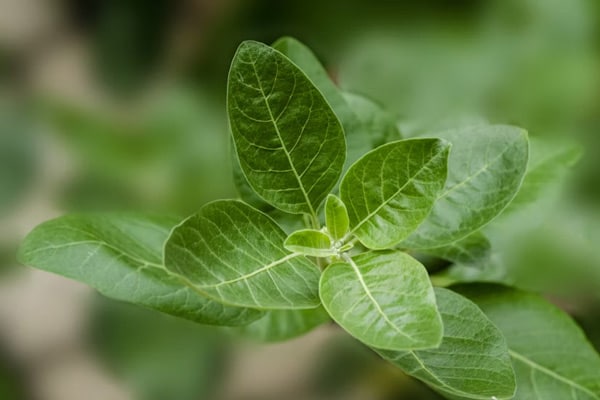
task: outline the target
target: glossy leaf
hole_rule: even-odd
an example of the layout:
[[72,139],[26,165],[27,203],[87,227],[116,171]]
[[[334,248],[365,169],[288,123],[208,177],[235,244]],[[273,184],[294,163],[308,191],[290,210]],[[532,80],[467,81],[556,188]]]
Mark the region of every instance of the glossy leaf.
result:
[[198,213],[190,217],[174,228],[165,246],[165,266],[171,271],[184,277],[189,284],[214,299],[229,304],[264,309],[292,309],[313,308],[319,305],[317,290],[319,275],[319,269],[301,254],[287,252],[283,246],[286,235],[274,221],[261,212],[242,202],[234,200],[219,200],[203,206]]
[[320,325],[330,321],[330,317],[323,307],[318,307],[314,309],[300,310],[278,310],[268,311],[264,317],[248,325],[233,329],[237,332],[246,337],[263,342],[277,342],[292,339],[308,332]]
[[437,257],[459,264],[477,266],[491,256],[491,244],[487,237],[479,231],[469,235],[469,236],[441,247],[420,250],[419,252]]
[[448,161],[448,178],[444,191],[440,193],[430,215],[408,239],[402,244],[406,247],[417,249],[443,246],[461,239],[481,228],[502,212],[519,190],[527,166],[528,154],[527,132],[517,127],[503,126],[478,125],[468,128],[464,128],[443,132],[436,136],[446,139],[452,143],[452,151]]
[[486,284],[461,286],[456,289],[475,302],[503,333],[507,342],[517,378],[517,392],[514,399],[551,400],[595,400],[600,399],[600,357],[587,340],[584,334],[568,315],[537,295],[498,285]]
[[162,264],[162,248],[171,228],[178,221],[172,218],[123,214],[97,214],[93,215],[69,215],[45,222],[34,229],[24,240],[19,251],[19,260],[24,264],[55,273],[86,283],[108,297],[133,303],[205,324],[230,325],[245,324],[261,316],[260,311],[227,306],[202,296],[168,273]]
[[325,209],[326,226],[329,233],[335,241],[343,238],[349,229],[349,219],[346,207],[342,201],[336,196],[331,194],[327,197]]
[[344,168],[346,170],[355,161],[365,153],[373,148],[364,125],[355,111],[345,98],[342,92],[330,78],[328,73],[311,50],[306,46],[294,38],[288,37],[282,37],[273,44],[273,47],[281,52],[299,67],[303,70],[303,71],[323,95],[339,119],[343,127],[345,134],[347,146],[347,156]]
[[400,352],[377,350],[380,355],[416,378],[421,380],[448,398],[455,399],[512,399],[516,388],[515,377],[505,339],[500,331],[475,304],[458,294],[444,288],[435,288],[438,307],[444,326],[444,334],[441,345],[437,348],[407,352]]
[[405,253],[388,251],[363,253],[352,258],[345,256],[343,262],[336,262],[327,267],[321,276],[320,287],[320,295],[324,306],[335,321],[352,335],[367,345],[377,348],[395,350],[409,350],[436,347],[440,343],[442,336],[442,322],[436,307],[435,296],[425,268],[416,260]]
[[356,162],[347,172],[340,185],[340,197],[347,207],[352,231],[366,247],[373,249],[384,249],[396,245],[414,231],[427,216],[444,186],[449,144],[443,140],[433,139],[411,139],[389,143],[368,153]]
[[345,158],[345,141],[342,126],[324,97],[300,69],[281,53],[270,47],[257,42],[247,41],[240,45],[234,57],[229,74],[228,87],[228,112],[232,134],[242,170],[253,189],[265,200],[283,211],[316,215],[316,209],[338,180]]
[[303,229],[292,233],[284,242],[284,247],[292,252],[299,253],[309,256],[320,257],[327,257],[335,254],[335,250],[332,247],[332,242],[329,236],[322,231],[309,229]]

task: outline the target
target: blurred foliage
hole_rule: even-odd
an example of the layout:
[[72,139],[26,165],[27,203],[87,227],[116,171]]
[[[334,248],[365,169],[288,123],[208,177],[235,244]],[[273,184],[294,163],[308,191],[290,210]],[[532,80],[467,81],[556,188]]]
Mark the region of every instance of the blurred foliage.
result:
[[137,400],[159,400],[176,399],[187,400],[213,398],[216,390],[220,387],[222,375],[226,366],[227,347],[222,335],[217,330],[127,304],[112,301],[97,295],[94,307],[90,329],[93,344],[99,355],[114,373],[131,385]]
[[175,90],[144,105],[138,113],[113,115],[90,111],[76,106],[50,101],[45,102],[42,108],[47,120],[58,135],[62,136],[79,167],[78,174],[65,193],[65,202],[68,209],[145,208],[187,214],[194,211],[207,201],[220,197],[231,197],[233,193],[231,173],[226,160],[229,146],[226,127],[225,110],[198,94]]
[[28,119],[27,110],[20,106],[3,101],[0,105],[0,217],[5,215],[18,205],[31,185],[34,176],[38,153],[36,151],[35,140],[32,129],[32,121]]
[[31,398],[26,389],[26,385],[23,374],[22,376],[23,371],[2,351],[0,354],[0,399],[7,400],[29,400]]

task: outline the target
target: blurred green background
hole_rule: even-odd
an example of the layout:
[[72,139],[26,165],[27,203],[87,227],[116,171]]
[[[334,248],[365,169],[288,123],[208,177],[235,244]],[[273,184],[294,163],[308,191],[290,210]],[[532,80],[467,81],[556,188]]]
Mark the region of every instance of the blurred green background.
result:
[[576,318],[594,344],[600,348],[600,177],[600,31],[600,2],[593,0],[435,0],[423,2],[336,0],[180,0],[0,0],[0,287],[0,399],[104,399],[212,399],[216,400],[335,399],[379,400],[440,398],[420,384],[410,380],[330,325],[301,338],[277,345],[260,345],[217,330],[104,299],[79,284],[16,265],[14,254],[20,240],[36,223],[67,212],[93,210],[143,210],[187,216],[212,199],[236,196],[231,176],[225,108],[226,77],[231,58],[240,40],[252,39],[270,43],[282,35],[294,36],[312,48],[340,87],[373,98],[397,118],[402,131],[408,135],[484,118],[495,123],[510,123],[526,128],[534,140],[577,141],[584,149],[583,157],[557,187],[546,188],[540,201],[517,216],[501,221],[493,231],[494,263],[478,278],[493,279],[542,292]]

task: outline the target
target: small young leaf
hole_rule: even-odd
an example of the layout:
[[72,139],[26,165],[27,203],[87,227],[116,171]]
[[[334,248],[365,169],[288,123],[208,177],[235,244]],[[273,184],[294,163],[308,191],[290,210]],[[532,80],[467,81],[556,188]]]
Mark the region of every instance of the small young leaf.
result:
[[456,287],[458,291],[474,301],[503,333],[507,342],[517,378],[517,392],[514,399],[562,400],[567,399],[577,399],[596,400],[600,399],[600,357],[589,343],[581,330],[569,316],[537,295],[498,285],[488,284],[464,285]]
[[335,241],[342,239],[349,229],[349,219],[347,210],[344,204],[337,196],[331,194],[327,197],[325,209],[326,225],[328,231]]
[[388,143],[368,153],[356,162],[347,172],[340,185],[340,198],[347,205],[352,231],[366,247],[373,249],[384,249],[394,246],[412,233],[428,215],[446,180],[447,160],[450,146],[446,141],[435,139],[412,139]]
[[345,141],[342,126],[324,97],[300,69],[277,50],[258,42],[246,41],[240,45],[234,57],[229,74],[227,105],[232,134],[242,170],[253,189],[268,202],[283,211],[316,215],[316,209],[339,178],[345,158]]
[[237,332],[247,337],[264,342],[278,342],[294,338],[304,334],[324,323],[330,321],[330,317],[323,307],[318,307],[314,309],[300,310],[278,310],[268,311],[264,317],[248,325],[233,329]]
[[133,303],[204,324],[229,325],[233,326],[246,324],[260,317],[262,313],[254,310],[227,306],[200,295],[169,274],[162,264],[162,248],[171,228],[178,221],[172,218],[125,214],[95,214],[91,215],[69,215],[45,222],[34,229],[24,240],[19,251],[19,262],[47,271],[52,272],[86,283],[108,297]]
[[448,179],[445,190],[440,194],[430,214],[414,233],[403,242],[403,246],[414,249],[440,247],[462,239],[487,224],[503,210],[513,198],[519,189],[527,166],[528,154],[527,132],[517,127],[502,126],[478,125],[470,128],[465,128],[443,132],[436,136],[446,139],[452,143],[452,152],[448,161]]
[[284,247],[290,251],[303,254],[308,256],[321,257],[328,257],[335,254],[330,237],[321,231],[309,229],[304,229],[292,233],[284,242]]
[[219,200],[203,206],[198,213],[192,216],[174,228],[165,246],[165,266],[172,272],[180,275],[191,285],[208,296],[224,303],[261,309],[294,309],[313,308],[319,305],[317,287],[320,272],[314,264],[300,254],[286,252],[283,246],[286,235],[276,223],[266,215],[242,202],[234,200]]
[[303,71],[323,95],[339,119],[343,127],[347,145],[347,156],[344,170],[347,170],[350,165],[364,154],[373,148],[369,139],[369,135],[365,134],[366,129],[359,117],[345,98],[343,94],[331,79],[325,69],[311,50],[306,46],[294,38],[288,37],[282,37],[273,44],[273,47],[282,53],[303,70]]
[[436,390],[452,399],[512,399],[516,388],[515,377],[505,339],[500,331],[475,304],[458,294],[444,288],[435,288],[437,302],[444,326],[444,335],[441,345],[437,348],[407,352],[398,352],[383,350],[377,350],[380,355],[402,369],[407,373],[421,380]]
[[404,253],[387,251],[363,253],[353,258],[344,257],[345,262],[338,262],[330,265],[322,274],[320,284],[320,295],[324,306],[334,320],[352,335],[369,346],[392,350],[409,350],[429,348],[439,345],[442,337],[442,321],[436,307],[435,295],[425,268],[415,259]]

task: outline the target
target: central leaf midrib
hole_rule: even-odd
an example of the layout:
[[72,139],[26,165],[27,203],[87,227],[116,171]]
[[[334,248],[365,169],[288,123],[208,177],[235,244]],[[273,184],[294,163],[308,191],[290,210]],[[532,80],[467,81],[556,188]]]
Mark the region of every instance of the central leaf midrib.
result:
[[379,304],[373,296],[368,288],[358,267],[354,262],[351,257],[344,253],[343,257],[346,262],[350,265],[356,274],[358,278],[360,284],[364,290],[367,296],[375,306],[377,311],[384,319],[387,324],[394,330],[404,337],[416,343],[416,341],[409,335],[399,329],[387,316],[384,312]]
[[556,379],[591,396],[596,399],[600,399],[600,397],[589,389],[584,387],[577,383],[535,362],[523,355],[513,350],[509,350],[509,354],[514,358],[531,367],[532,368],[540,371],[547,375]]
[[[262,96],[268,112],[270,119],[273,124],[275,131],[280,142],[282,146],[282,148],[291,167],[291,169],[298,183],[300,189],[304,197],[309,209],[310,214],[314,216],[317,215],[313,207],[299,175],[292,160],[291,156],[282,137],[276,120],[271,109],[268,99],[264,91],[261,80],[256,67],[255,63],[252,63],[252,67]],[[274,87],[276,82],[274,80],[273,87]],[[296,79],[295,74],[293,79]]]
[[395,198],[399,194],[411,183],[415,180],[416,176],[417,176],[427,167],[439,157],[444,151],[440,151],[433,157],[432,157],[420,168],[396,191],[373,211],[371,212],[356,225],[351,231],[348,235],[355,233],[358,229],[381,210],[385,206]]

